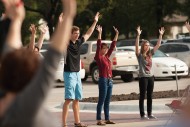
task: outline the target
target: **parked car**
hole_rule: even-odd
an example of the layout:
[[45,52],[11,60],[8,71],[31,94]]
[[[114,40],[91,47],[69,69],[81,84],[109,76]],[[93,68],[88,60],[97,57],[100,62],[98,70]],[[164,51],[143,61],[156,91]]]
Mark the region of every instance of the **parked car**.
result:
[[189,37],[178,38],[180,39],[175,39],[167,40],[166,43],[175,43],[178,42],[176,43],[181,42],[186,43],[190,43],[190,37],[188,36]]
[[[64,81],[64,77],[63,79],[64,75],[63,77],[64,63],[64,57],[60,60],[58,68],[55,74],[55,80],[60,81]],[[85,72],[84,65],[82,61],[80,61],[80,72],[79,70],[81,79],[84,79],[85,77]],[[41,56],[45,55],[46,52],[48,47],[49,47],[49,43],[45,43],[47,42],[43,43],[42,50],[41,48],[40,53],[43,55]]]
[[[136,58],[135,53],[130,51],[128,52],[117,51],[117,48],[115,48],[115,49],[110,58],[110,59],[112,63],[112,70],[113,76],[121,76],[121,79],[125,82],[131,82],[135,74],[136,76],[139,68],[137,61],[135,60]],[[81,48],[81,58],[84,63],[84,67],[86,72],[84,80],[86,80],[90,74],[92,77],[92,79],[94,83],[98,83],[99,73],[98,67],[94,58],[96,51],[97,45],[97,41],[88,41],[84,43]],[[112,41],[104,40],[101,41],[105,43],[106,43],[109,45],[110,45]]]
[[176,79],[176,73],[178,77],[179,78],[183,76],[187,76],[189,71],[187,64],[179,59],[172,57],[170,57],[165,54],[159,50],[157,50],[153,56],[153,61],[152,68],[153,68],[152,70],[155,77],[173,77],[171,78]]
[[160,50],[165,53],[172,57],[178,58],[179,59],[185,62],[190,69],[190,43],[177,42],[173,43],[172,42],[170,43],[166,43],[160,46],[159,50]]
[[[124,40],[120,40],[116,43],[116,47],[120,47],[131,46],[135,46],[136,39],[128,39]],[[139,42],[139,45],[141,45],[143,39],[142,38]],[[150,42],[150,46],[154,46],[151,44]]]
[[[152,39],[148,41],[151,43],[154,47],[157,43],[158,39]],[[162,39],[161,44],[165,44],[163,43],[167,42],[167,40],[163,40]]]
[[[187,64],[179,59],[171,57],[169,57],[165,54],[159,50],[157,50],[153,56],[152,61],[152,73],[153,73],[155,78],[162,77],[173,77],[171,78],[176,79],[176,74],[180,78],[182,76],[187,76],[188,74],[188,70],[189,72]],[[127,46],[125,47],[121,47],[117,49],[120,50],[126,51],[130,50],[133,50],[135,53],[135,46],[131,47],[133,46]],[[175,66],[176,68],[176,73],[175,71]],[[153,48],[152,46],[151,48]]]

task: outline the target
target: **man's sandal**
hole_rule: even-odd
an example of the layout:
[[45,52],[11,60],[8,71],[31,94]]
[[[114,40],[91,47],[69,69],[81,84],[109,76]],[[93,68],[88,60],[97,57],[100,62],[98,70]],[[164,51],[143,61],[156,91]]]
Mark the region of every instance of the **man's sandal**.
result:
[[97,124],[99,126],[105,126],[106,124],[102,121],[98,121]]
[[107,121],[106,119],[105,124],[117,124],[115,122],[108,120]]

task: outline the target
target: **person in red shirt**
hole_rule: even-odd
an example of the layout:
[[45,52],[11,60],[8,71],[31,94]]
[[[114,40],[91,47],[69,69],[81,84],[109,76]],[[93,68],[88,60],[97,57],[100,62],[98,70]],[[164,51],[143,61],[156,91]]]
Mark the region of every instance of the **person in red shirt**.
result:
[[[113,27],[115,31],[116,34],[111,45],[109,49],[108,46],[106,43],[101,43],[102,27],[99,25],[97,25],[96,29],[98,32],[97,48],[94,60],[95,59],[99,69],[99,80],[98,84],[99,92],[99,98],[97,106],[97,116],[96,114],[97,125],[101,125],[100,126],[108,124],[115,124],[115,122],[111,121],[110,122],[109,113],[109,106],[112,93],[113,84],[112,79],[112,71],[111,62],[109,59],[115,47],[117,39],[118,39],[119,31],[118,32],[117,28]],[[104,123],[101,119],[101,113],[103,105],[104,105],[105,122]]]

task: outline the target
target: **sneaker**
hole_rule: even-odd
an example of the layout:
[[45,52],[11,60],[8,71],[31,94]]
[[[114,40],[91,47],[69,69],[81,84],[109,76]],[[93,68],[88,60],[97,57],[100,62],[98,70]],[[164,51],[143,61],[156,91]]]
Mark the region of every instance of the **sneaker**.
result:
[[74,123],[74,127],[87,127],[87,125],[80,123]]
[[107,121],[106,119],[105,124],[117,124],[115,122],[108,120]]
[[149,120],[149,118],[145,115],[143,116],[141,116],[141,120]]
[[153,115],[148,115],[148,118],[151,119],[156,119],[158,118]]

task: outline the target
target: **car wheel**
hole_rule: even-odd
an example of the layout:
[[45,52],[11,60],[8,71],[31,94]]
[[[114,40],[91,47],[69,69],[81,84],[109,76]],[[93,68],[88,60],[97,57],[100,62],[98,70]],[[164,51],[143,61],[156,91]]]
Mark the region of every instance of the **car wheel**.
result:
[[85,76],[82,80],[82,81],[86,81],[88,78],[88,74],[85,74]]
[[134,77],[133,79],[133,74],[123,74],[125,75],[121,75],[121,79],[125,82],[129,82],[133,81]]
[[[171,77],[175,80],[176,80],[176,76]],[[181,79],[180,75],[179,77],[178,75],[178,80]]]
[[92,81],[97,84],[98,84],[99,76],[99,71],[97,66],[95,66],[94,68],[93,66],[92,73]]

